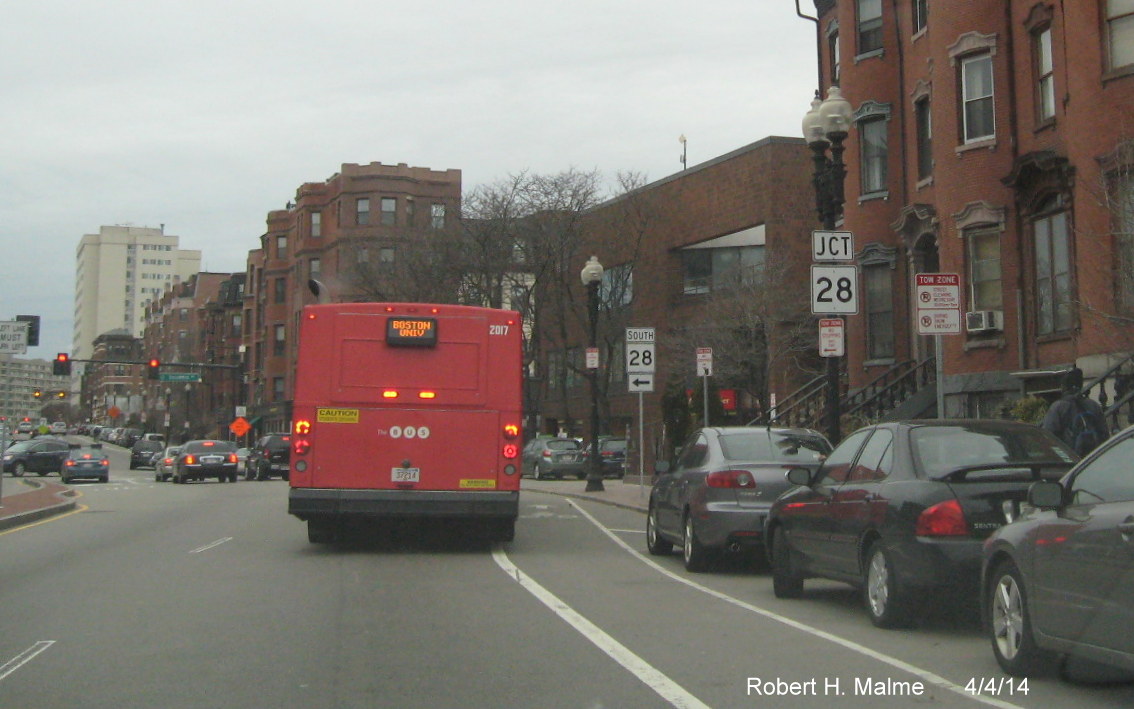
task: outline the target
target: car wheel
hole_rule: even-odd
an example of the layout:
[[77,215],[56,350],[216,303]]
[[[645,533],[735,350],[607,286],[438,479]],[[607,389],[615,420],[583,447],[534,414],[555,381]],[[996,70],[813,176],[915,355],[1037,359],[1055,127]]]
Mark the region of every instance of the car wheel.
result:
[[533,478],[536,480],[541,480],[545,477],[541,466],[538,462],[534,467]]
[[26,466],[23,462],[19,462],[14,465],[13,471],[13,477],[22,477],[26,471]]
[[892,561],[882,542],[877,540],[870,548],[867,557],[868,561],[863,578],[863,596],[866,609],[874,625],[883,628],[907,627],[911,619],[908,607],[908,599],[899,589]]
[[99,479],[103,483],[107,483],[110,481],[109,480],[108,476],[105,476]]
[[653,555],[660,556],[672,553],[673,544],[661,537],[657,529],[657,511],[656,507],[651,505],[646,522],[646,535],[648,551]]
[[1012,561],[1004,561],[997,566],[991,577],[992,582],[988,588],[989,628],[992,647],[997,662],[1006,673],[1015,676],[1026,676],[1036,670],[1045,654],[1035,646],[1029,607],[1019,570]]
[[229,474],[229,482],[234,483],[238,482],[237,481],[237,473],[233,472],[234,473]]
[[778,527],[773,531],[772,544],[771,570],[774,595],[778,598],[798,598],[802,596],[804,578],[796,567],[792,551],[787,541],[785,532],[782,528]]
[[581,472],[577,474],[577,479],[579,480],[583,480],[587,479],[587,473],[585,472]]
[[61,476],[62,478],[61,482],[64,484],[69,484],[71,479],[64,476]]
[[708,552],[697,538],[693,514],[687,514],[685,519],[683,541],[683,559],[686,570],[692,572],[704,571],[708,564]]

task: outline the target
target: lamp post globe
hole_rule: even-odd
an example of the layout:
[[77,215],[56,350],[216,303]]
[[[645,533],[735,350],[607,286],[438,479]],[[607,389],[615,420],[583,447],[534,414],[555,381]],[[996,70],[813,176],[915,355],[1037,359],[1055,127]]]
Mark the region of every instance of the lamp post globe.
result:
[[[598,405],[598,369],[589,369],[591,404],[590,452],[587,463],[587,478],[586,491],[603,491],[604,487],[600,465],[598,459],[599,410]],[[597,329],[599,310],[599,288],[603,273],[603,267],[596,256],[591,256],[582,269],[581,279],[588,292],[589,340],[589,348],[597,348]]]

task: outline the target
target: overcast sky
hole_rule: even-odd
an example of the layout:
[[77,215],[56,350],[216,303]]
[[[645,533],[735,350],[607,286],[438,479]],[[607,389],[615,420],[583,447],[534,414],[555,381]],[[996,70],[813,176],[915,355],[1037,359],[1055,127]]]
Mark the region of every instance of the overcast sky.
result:
[[[326,180],[345,163],[382,163],[462,170],[464,191],[524,171],[546,175],[569,169],[598,170],[613,182],[618,172],[637,172],[654,181],[681,170],[679,135],[686,135],[689,167],[771,135],[797,136],[816,83],[814,24],[797,16],[791,0],[573,0],[435,0],[419,3],[344,0],[39,0],[7,4],[0,27],[0,51],[6,71],[0,83],[0,230],[4,265],[0,288],[0,321],[31,313],[43,316],[41,344],[27,355],[46,359],[71,348],[76,247],[82,236],[112,224],[159,227],[180,238],[181,248],[201,250],[203,271],[243,272],[248,251],[258,247],[268,211],[284,207],[301,183]],[[814,13],[813,2],[802,0],[803,12]]]

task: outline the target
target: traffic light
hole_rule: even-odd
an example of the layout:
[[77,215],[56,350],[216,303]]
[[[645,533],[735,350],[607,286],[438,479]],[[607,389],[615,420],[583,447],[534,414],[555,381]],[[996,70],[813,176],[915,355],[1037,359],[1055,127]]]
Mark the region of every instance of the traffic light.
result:
[[37,399],[41,398],[42,397],[42,393],[41,389],[37,388],[33,390],[33,396]]
[[58,399],[62,399],[66,398],[66,392],[62,390],[59,390],[56,395]]
[[68,353],[62,352],[57,354],[55,359],[53,362],[53,374],[59,376],[71,374],[71,362]]
[[151,358],[147,364],[147,378],[151,380],[160,380],[160,372],[161,364],[159,359],[155,358]]
[[40,316],[36,315],[16,315],[16,322],[28,322],[26,341],[27,346],[39,346],[40,322]]

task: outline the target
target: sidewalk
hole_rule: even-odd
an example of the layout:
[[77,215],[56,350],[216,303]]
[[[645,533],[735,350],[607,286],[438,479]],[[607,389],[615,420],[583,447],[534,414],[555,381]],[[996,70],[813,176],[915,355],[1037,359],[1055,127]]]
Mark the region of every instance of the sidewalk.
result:
[[586,480],[537,480],[524,478],[521,483],[521,491],[541,492],[576,498],[593,500],[616,506],[639,511],[643,513],[647,512],[651,485],[648,476],[644,486],[639,485],[637,476],[629,476],[623,480],[607,479],[603,480],[604,491],[589,492],[585,490],[587,484]]
[[76,505],[71,488],[58,482],[41,478],[26,478],[4,477],[0,489],[0,531],[30,523],[49,516],[74,510]]

